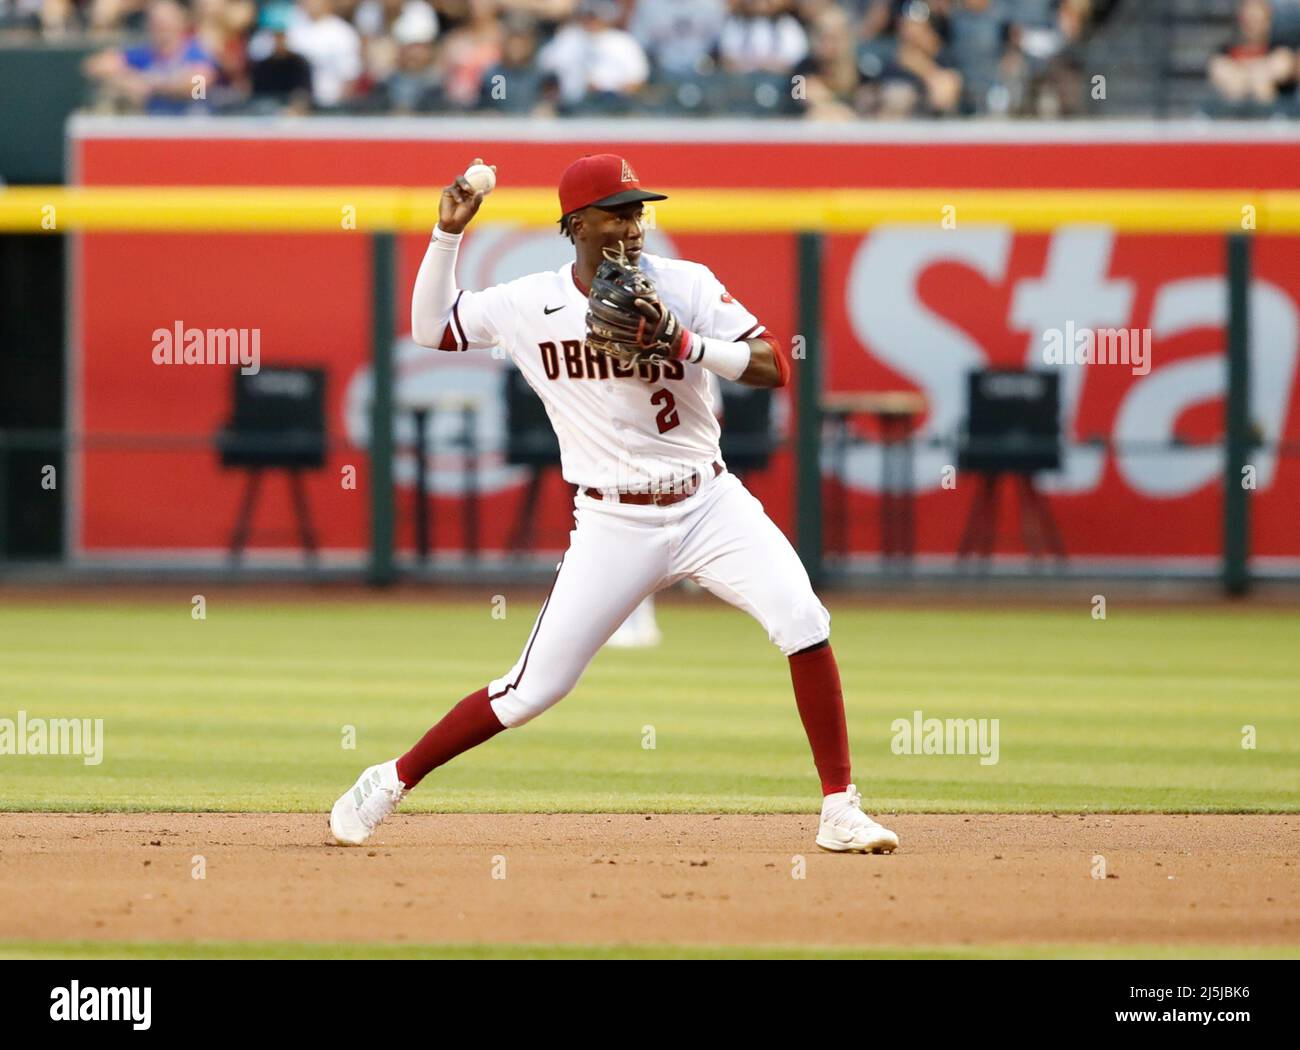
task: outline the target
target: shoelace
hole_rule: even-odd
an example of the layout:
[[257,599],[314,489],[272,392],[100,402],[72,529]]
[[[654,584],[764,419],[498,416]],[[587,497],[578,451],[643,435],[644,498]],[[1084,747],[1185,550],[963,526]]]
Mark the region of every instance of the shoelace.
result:
[[855,785],[851,784],[846,787],[846,798],[839,808],[832,814],[832,821],[837,824],[852,826],[878,826],[876,822],[861,810],[861,796]]
[[385,819],[396,807],[406,793],[399,780],[396,792],[385,786],[377,784],[371,794],[365,798],[358,807],[358,814],[363,823],[369,828],[373,828]]

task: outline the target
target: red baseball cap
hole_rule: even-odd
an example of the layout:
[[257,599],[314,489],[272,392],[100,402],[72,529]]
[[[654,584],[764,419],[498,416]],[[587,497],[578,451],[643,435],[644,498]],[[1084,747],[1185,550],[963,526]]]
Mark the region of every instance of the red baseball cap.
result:
[[624,158],[611,154],[584,156],[569,166],[561,177],[558,190],[562,216],[589,206],[612,207],[633,202],[665,200],[668,196],[641,189],[635,172]]

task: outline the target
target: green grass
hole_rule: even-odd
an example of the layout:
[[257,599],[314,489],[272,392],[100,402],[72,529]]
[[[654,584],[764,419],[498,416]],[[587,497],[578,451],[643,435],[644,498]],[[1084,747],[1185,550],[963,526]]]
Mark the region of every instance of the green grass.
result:
[[439,944],[417,945],[293,942],[212,942],[0,941],[0,959],[92,960],[109,959],[458,959],[875,959],[1300,959],[1300,946],[1091,944],[1023,944],[831,947],[801,946],[698,946],[670,944],[584,945],[566,944]]
[[[1113,603],[1106,621],[1093,621],[1086,601],[1076,611],[928,611],[837,609],[832,598],[835,646],[846,691],[857,781],[873,810],[1300,812],[1299,614],[1274,610],[1245,613],[1128,611]],[[315,605],[213,600],[204,621],[191,620],[189,591],[171,602],[0,606],[0,716],[104,718],[105,759],[93,768],[74,757],[0,756],[0,810],[324,811],[364,766],[403,751],[455,701],[510,668],[532,624],[536,603],[509,600],[505,619],[493,619],[490,592],[473,605],[324,601]],[[406,811],[805,811],[818,792],[783,658],[750,618],[717,602],[660,608],[665,644],[655,651],[602,651],[574,692],[553,710],[441,769],[403,805]],[[926,717],[1000,719],[1000,762],[985,767],[973,756],[893,755],[891,722],[920,709]],[[356,750],[342,748],[344,726],[356,726]],[[1246,724],[1256,727],[1257,748],[1240,746]],[[642,748],[644,726],[654,726],[655,749]]]

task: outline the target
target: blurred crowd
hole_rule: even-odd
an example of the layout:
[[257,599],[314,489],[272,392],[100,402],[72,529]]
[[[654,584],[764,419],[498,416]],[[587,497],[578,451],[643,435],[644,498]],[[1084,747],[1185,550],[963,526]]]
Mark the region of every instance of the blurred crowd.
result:
[[0,23],[51,39],[98,33],[115,42],[89,58],[84,68],[100,108],[120,112],[466,112],[550,115],[663,114],[802,115],[821,120],[983,113],[1056,116],[1081,112],[1087,101],[1080,49],[1096,11],[1111,0],[407,0],[0,0]]

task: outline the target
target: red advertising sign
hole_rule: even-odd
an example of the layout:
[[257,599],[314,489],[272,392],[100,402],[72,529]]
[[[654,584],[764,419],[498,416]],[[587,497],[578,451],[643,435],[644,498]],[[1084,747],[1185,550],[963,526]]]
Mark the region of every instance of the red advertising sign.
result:
[[[1220,551],[1222,456],[1197,444],[1222,433],[1226,296],[1223,237],[1198,235],[1134,235],[1092,225],[1026,235],[998,226],[892,227],[828,238],[823,288],[828,390],[919,391],[929,406],[917,429],[914,469],[920,554],[954,552],[972,493],[942,483],[964,409],[965,373],[985,365],[1059,367],[1068,445],[1064,469],[1044,482],[1070,554],[1102,564],[1208,564]],[[367,545],[366,457],[369,384],[369,242],[358,235],[83,235],[74,271],[72,426],[92,439],[77,463],[73,553],[87,559],[220,552],[233,526],[243,479],[218,465],[211,438],[229,415],[233,366],[155,363],[156,332],[190,328],[256,333],[263,364],[318,364],[328,369],[329,462],[308,484],[322,546],[347,558]],[[563,166],[585,152],[622,152],[648,187],[1135,188],[1297,188],[1300,144],[1266,129],[1154,126],[1009,130],[838,128],[737,125],[505,125],[501,122],[189,122],[75,121],[72,172],[84,184],[394,185],[440,187],[477,155],[497,164],[503,185],[553,187]],[[1252,545],[1262,568],[1300,568],[1300,536],[1294,526],[1300,457],[1280,455],[1278,445],[1300,443],[1296,371],[1300,345],[1300,238],[1259,236],[1253,249],[1251,411],[1264,442],[1253,458]],[[474,401],[482,549],[505,549],[528,475],[504,462],[503,357],[424,350],[403,336],[397,361],[400,405],[432,404],[430,485],[438,548],[460,549],[464,415],[438,406]],[[781,338],[796,338],[798,276],[792,235],[684,234],[662,224],[647,237],[647,251],[703,261]],[[490,224],[490,201],[463,244],[459,283],[473,289],[563,263],[573,250],[556,232]],[[849,450],[843,477],[852,511],[850,551],[876,551],[880,446],[867,441]],[[782,527],[793,526],[792,458],[788,447],[748,483]],[[290,503],[272,481],[254,529],[254,550],[281,551],[296,544]],[[551,549],[567,543],[571,490],[554,477],[542,494],[539,543]],[[411,415],[399,417],[400,544],[409,549],[414,475]],[[426,238],[415,234],[401,241],[397,317],[405,330],[410,291]],[[1084,354],[1085,336],[1110,332],[1126,336],[1124,360]],[[792,390],[779,391],[778,421],[789,435]],[[1019,542],[1008,528],[999,550],[1015,553]]]

